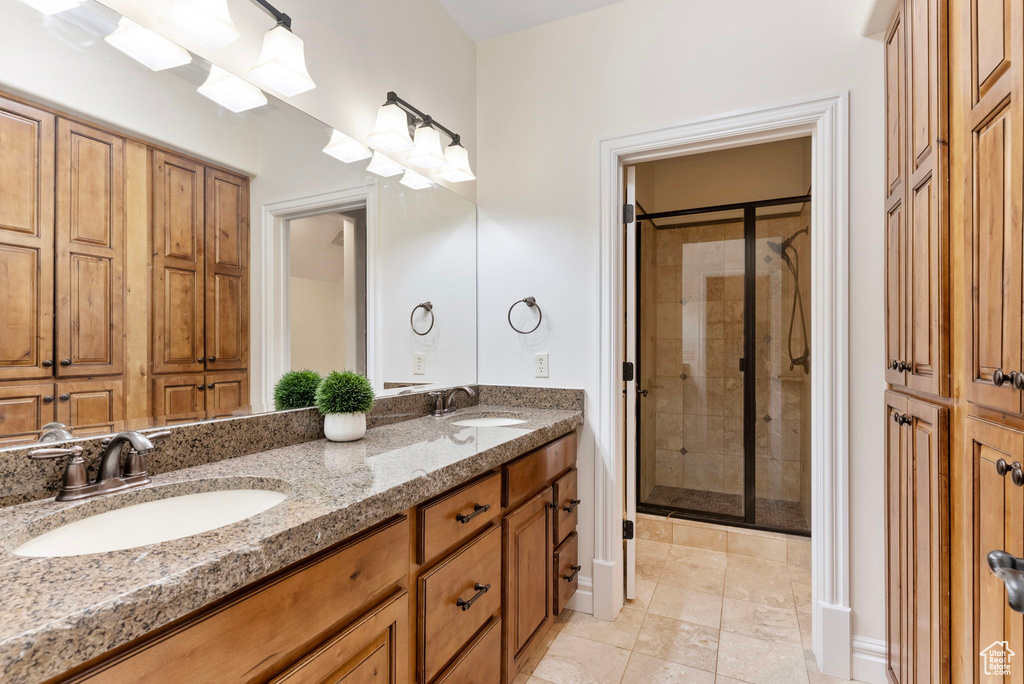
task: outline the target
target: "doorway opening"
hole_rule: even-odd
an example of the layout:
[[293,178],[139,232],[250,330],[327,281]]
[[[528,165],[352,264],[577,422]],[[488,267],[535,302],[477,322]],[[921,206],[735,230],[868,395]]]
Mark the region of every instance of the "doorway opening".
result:
[[627,176],[635,182],[634,274],[637,399],[635,403],[636,495],[637,511],[809,536],[811,528],[810,248],[811,198],[810,138],[795,139],[638,164]]

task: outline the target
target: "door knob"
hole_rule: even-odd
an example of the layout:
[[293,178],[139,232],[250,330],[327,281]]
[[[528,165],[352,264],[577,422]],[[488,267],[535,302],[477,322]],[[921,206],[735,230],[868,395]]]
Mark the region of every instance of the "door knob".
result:
[[1004,584],[1006,588],[1008,605],[1013,610],[1019,613],[1024,613],[1024,559],[1015,557],[1003,550],[994,550],[988,554],[987,561],[991,570]]
[[70,359],[66,358],[60,361],[61,365],[66,367],[72,365],[72,361]]

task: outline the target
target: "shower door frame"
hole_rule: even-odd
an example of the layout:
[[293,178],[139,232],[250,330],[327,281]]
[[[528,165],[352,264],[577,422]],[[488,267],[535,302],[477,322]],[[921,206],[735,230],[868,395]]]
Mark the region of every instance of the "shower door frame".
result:
[[[756,368],[753,362],[756,356],[756,240],[757,210],[766,207],[808,203],[812,201],[812,193],[804,195],[764,200],[651,213],[637,213],[635,220],[638,224],[635,233],[635,272],[638,283],[642,272],[642,231],[638,228],[641,221],[650,221],[655,230],[677,230],[685,227],[677,225],[659,226],[653,221],[684,216],[735,211],[742,211],[744,228],[744,298],[743,395],[744,488],[742,516],[647,503],[643,502],[641,481],[642,463],[641,438],[643,427],[640,406],[642,399],[638,393],[634,406],[635,422],[636,512],[679,517],[696,521],[724,523],[739,527],[811,537],[811,531],[776,527],[759,524],[756,518]],[[642,326],[638,323],[635,328],[636,376],[638,382],[643,362],[640,340]],[[641,321],[643,307],[641,289],[637,286],[635,296],[636,321]]]

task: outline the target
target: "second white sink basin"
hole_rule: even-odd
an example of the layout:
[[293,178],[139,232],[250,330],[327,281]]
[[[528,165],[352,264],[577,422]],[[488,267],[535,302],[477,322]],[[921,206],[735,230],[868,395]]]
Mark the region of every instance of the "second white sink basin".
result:
[[527,422],[526,420],[506,417],[481,417],[477,418],[470,418],[451,422],[453,425],[463,427],[503,427],[521,424]]
[[67,524],[39,535],[14,549],[16,555],[34,557],[65,557],[128,549],[187,537],[240,521],[269,509],[284,500],[288,495],[277,491],[253,489],[226,489],[185,495],[150,501],[100,513]]

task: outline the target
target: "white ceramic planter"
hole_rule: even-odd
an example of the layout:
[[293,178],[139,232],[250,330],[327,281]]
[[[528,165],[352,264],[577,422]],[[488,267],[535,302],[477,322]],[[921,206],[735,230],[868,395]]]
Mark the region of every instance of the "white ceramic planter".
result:
[[366,431],[366,415],[362,413],[336,413],[325,415],[324,430],[326,438],[331,441],[340,442],[354,441],[362,438]]

